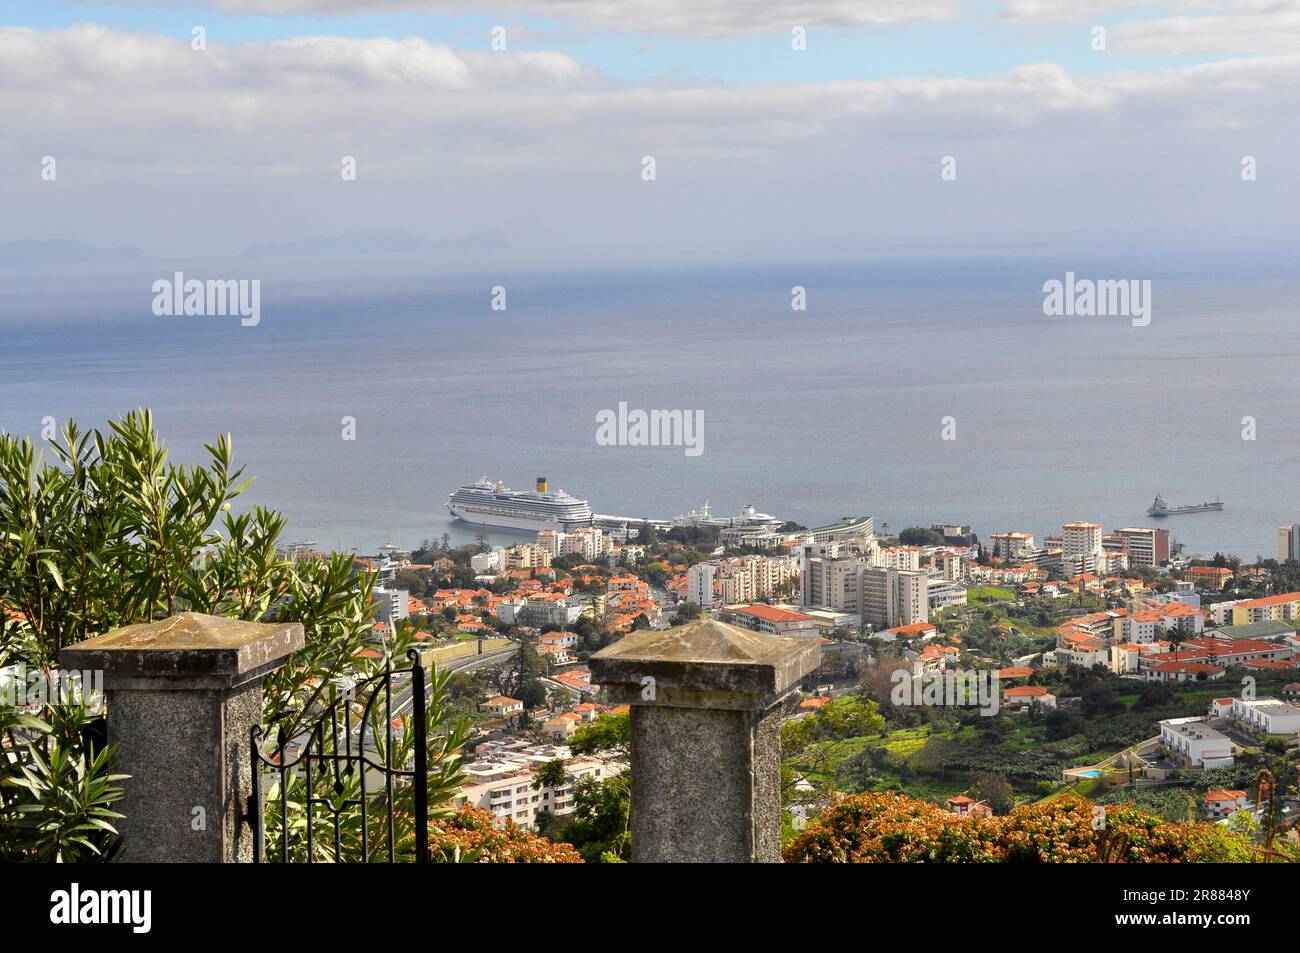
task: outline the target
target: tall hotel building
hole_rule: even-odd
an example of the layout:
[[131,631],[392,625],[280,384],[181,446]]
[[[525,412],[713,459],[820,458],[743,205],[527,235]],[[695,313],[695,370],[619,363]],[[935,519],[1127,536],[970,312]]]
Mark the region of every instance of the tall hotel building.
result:
[[861,600],[863,621],[879,627],[891,627],[928,621],[929,601],[929,575],[923,570],[911,570],[882,567],[864,567],[861,573]]
[[862,570],[862,561],[858,556],[836,554],[837,547],[833,544],[827,547],[805,546],[803,555],[802,598],[804,604],[843,612],[856,614],[860,613],[860,577]]
[[1101,566],[1103,557],[1102,536],[1102,528],[1100,524],[1079,521],[1065,524],[1063,528],[1063,550],[1062,555],[1065,571],[1069,574],[1078,574],[1088,572],[1096,572]]
[[1170,535],[1168,530],[1153,528],[1124,528],[1115,530],[1108,539],[1114,539],[1128,556],[1130,566],[1139,566],[1154,567],[1168,562],[1170,555]]
[[687,600],[705,609],[713,607],[717,601],[714,594],[714,583],[717,572],[716,566],[710,563],[701,563],[689,567],[687,574]]
[[1277,561],[1284,562],[1291,560],[1300,561],[1300,523],[1279,527],[1277,534]]
[[992,549],[992,555],[996,558],[1001,558],[1011,560],[1016,559],[1035,549],[1035,536],[1030,533],[1015,531],[1000,533],[995,533],[991,535]]

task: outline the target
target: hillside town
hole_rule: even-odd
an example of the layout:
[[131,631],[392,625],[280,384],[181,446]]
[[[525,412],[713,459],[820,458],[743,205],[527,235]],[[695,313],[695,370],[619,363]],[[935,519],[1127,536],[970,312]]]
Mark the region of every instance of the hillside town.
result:
[[956,814],[1004,812],[1016,804],[1057,798],[1066,792],[1108,803],[1127,800],[1174,819],[1259,825],[1254,776],[1267,767],[1292,803],[1300,716],[1300,573],[1293,555],[1294,526],[1279,531],[1279,559],[1248,566],[1233,557],[1183,558],[1165,528],[1123,528],[1107,532],[1098,523],[1074,520],[1040,541],[1033,533],[1008,529],[980,541],[970,526],[942,524],[878,534],[871,516],[848,517],[818,528],[684,516],[675,525],[540,531],[532,541],[452,547],[447,539],[355,560],[355,570],[374,576],[373,654],[402,630],[435,661],[453,667],[452,695],[474,724],[466,781],[456,799],[542,833],[562,830],[579,806],[627,770],[626,752],[596,739],[628,709],[605,704],[585,662],[594,652],[639,629],[661,629],[706,616],[755,632],[818,640],[823,660],[786,718],[787,822],[798,827],[836,792],[895,789],[931,800]]

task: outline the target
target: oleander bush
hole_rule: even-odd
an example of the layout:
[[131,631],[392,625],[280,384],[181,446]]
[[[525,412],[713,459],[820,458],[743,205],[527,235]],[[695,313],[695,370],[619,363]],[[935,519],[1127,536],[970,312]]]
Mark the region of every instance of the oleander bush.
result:
[[[365,679],[385,664],[370,648],[372,577],[357,574],[350,553],[293,562],[277,550],[286,524],[280,513],[259,507],[242,514],[232,513],[232,503],[251,482],[235,464],[229,435],[207,444],[201,465],[183,466],[171,461],[148,410],[136,410],[100,430],[84,431],[71,421],[45,444],[0,432],[0,667],[20,666],[47,679],[58,668],[60,649],[119,626],[159,620],[178,612],[191,611],[253,621],[302,623],[306,645],[264,681],[264,719],[293,739],[321,712],[339,678]],[[112,749],[98,742],[88,699],[51,698],[36,706],[0,701],[0,861],[101,860],[113,847],[124,778],[111,772]],[[450,795],[463,780],[458,754],[468,735],[468,723],[452,713],[441,673],[432,676],[427,714],[429,817],[435,823],[451,811]],[[306,859],[302,836],[304,782],[294,776],[289,793],[290,859]],[[385,646],[390,657],[401,660],[410,642],[410,632],[398,632]],[[360,832],[360,816],[345,817],[346,830]],[[268,851],[281,846],[268,837]]]
[[932,803],[891,792],[840,796],[785,848],[786,862],[839,863],[1088,863],[1092,862],[1175,863],[1251,862],[1259,853],[1246,838],[1220,825],[1204,823],[1170,823],[1125,805],[1106,808],[1104,830],[1094,830],[1096,804],[1069,795],[1050,803],[1019,806],[1003,817],[958,816]]

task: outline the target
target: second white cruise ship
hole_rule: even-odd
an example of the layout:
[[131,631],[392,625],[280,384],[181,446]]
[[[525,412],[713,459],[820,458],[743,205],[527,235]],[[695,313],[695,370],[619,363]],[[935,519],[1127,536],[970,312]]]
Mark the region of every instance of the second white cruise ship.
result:
[[535,531],[546,529],[569,531],[592,524],[593,512],[588,501],[579,499],[559,489],[549,490],[546,477],[538,477],[535,491],[513,491],[500,482],[491,481],[485,476],[478,481],[464,486],[449,494],[447,505],[453,517],[469,523]]

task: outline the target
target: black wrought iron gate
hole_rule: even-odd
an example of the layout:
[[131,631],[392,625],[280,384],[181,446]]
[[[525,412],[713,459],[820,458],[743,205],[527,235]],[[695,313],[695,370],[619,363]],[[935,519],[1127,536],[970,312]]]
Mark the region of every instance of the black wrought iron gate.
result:
[[412,667],[395,671],[387,658],[384,670],[338,693],[303,726],[288,733],[283,722],[275,730],[275,744],[267,743],[268,731],[259,725],[251,730],[253,772],[250,821],[254,829],[254,862],[428,862],[426,674],[417,649],[406,653]]

